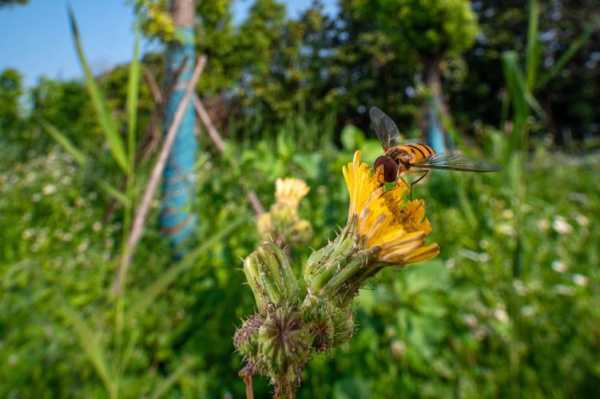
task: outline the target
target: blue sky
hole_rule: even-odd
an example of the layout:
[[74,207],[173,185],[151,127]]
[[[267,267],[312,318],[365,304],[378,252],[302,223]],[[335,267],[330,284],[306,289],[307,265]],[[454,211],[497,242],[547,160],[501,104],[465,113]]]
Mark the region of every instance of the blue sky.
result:
[[[66,79],[80,77],[81,73],[71,41],[66,11],[66,0],[30,0],[29,5],[0,8],[0,70],[11,67],[17,69],[25,76],[25,83],[29,86],[34,84],[40,76],[45,75],[51,78]],[[71,0],[70,3],[78,20],[86,55],[95,72],[103,71],[115,65],[129,60],[133,46],[133,36],[132,32],[133,16],[131,2],[124,0]],[[289,15],[294,16],[311,4],[311,0],[287,0],[286,2]],[[253,0],[236,0],[234,5],[235,21],[242,21]],[[325,7],[331,11],[334,6],[334,0],[324,0]],[[155,48],[155,44],[144,42],[143,51]]]

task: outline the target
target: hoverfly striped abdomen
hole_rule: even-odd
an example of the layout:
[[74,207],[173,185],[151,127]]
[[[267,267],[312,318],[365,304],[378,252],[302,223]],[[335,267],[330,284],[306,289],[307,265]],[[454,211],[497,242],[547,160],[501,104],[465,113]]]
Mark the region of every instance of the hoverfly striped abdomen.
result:
[[420,161],[428,158],[435,154],[435,152],[429,145],[423,144],[418,143],[416,144],[406,144],[399,146],[399,150],[410,154],[411,156],[410,163],[413,164],[417,163]]

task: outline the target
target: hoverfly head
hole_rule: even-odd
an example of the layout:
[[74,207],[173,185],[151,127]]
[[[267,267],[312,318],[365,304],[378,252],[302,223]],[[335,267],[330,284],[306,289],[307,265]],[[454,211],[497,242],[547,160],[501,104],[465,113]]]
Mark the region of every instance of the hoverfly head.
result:
[[383,167],[383,177],[385,182],[388,183],[394,182],[396,180],[398,171],[398,164],[390,157],[385,155],[381,155],[375,160],[374,165],[376,171],[379,167]]

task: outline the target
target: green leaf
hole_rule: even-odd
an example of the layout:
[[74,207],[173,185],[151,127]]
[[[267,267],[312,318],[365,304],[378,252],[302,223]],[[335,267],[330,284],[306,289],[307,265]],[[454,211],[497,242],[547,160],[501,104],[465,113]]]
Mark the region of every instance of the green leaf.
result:
[[341,138],[342,144],[346,150],[355,150],[359,148],[364,144],[365,138],[363,132],[359,129],[353,125],[346,125],[343,129],[341,134]]
[[111,398],[116,397],[117,392],[117,388],[111,375],[106,358],[105,351],[100,342],[100,337],[98,333],[91,329],[80,315],[80,314],[66,305],[64,305],[62,311],[63,315],[72,326],[83,352],[86,354],[102,381]]
[[128,172],[127,159],[122,140],[117,130],[116,123],[108,110],[108,105],[96,83],[90,67],[83,51],[79,30],[76,21],[73,11],[69,6],[68,12],[71,30],[78,58],[84,72],[86,87],[91,98],[98,120],[109,146],[112,155],[114,159],[124,172]]
[[84,153],[77,149],[73,143],[63,134],[54,126],[42,120],[41,124],[49,135],[71,155],[76,162],[83,166],[87,161],[87,157]]

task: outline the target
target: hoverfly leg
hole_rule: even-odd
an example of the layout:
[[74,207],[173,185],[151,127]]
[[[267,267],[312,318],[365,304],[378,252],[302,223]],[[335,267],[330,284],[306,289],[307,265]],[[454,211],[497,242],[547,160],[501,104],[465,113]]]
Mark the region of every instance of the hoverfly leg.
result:
[[429,170],[427,170],[420,176],[414,181],[410,183],[410,200],[412,200],[413,186],[417,184],[419,182],[424,178],[426,177],[429,172]]
[[401,180],[405,187],[411,187],[411,185],[406,181],[404,177],[400,176],[398,176],[398,180]]
[[405,184],[403,185],[409,186],[409,183],[403,178],[405,177],[399,176],[398,179],[402,181]]

